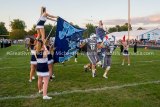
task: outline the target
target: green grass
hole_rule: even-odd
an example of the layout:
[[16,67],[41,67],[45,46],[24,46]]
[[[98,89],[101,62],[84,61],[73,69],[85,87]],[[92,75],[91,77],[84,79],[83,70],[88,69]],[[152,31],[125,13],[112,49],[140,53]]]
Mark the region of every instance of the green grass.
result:
[[[156,50],[149,50],[139,49],[139,52],[151,52],[153,55],[131,55],[131,66],[121,66],[122,56],[116,55],[112,56],[112,65],[111,70],[109,73],[109,77],[107,80],[102,77],[104,71],[100,68],[96,68],[98,70],[96,79],[91,77],[91,72],[86,72],[88,73],[83,72],[83,65],[89,62],[86,56],[78,56],[78,63],[74,63],[74,59],[72,59],[63,66],[60,64],[55,65],[54,69],[56,77],[54,81],[50,82],[48,92],[50,93],[75,90],[82,89],[80,90],[88,89],[108,87],[114,86],[118,86],[126,84],[139,83],[160,80],[160,65],[159,67],[160,59],[160,51]],[[53,99],[49,101],[43,101],[41,97],[33,99],[16,99],[0,100],[0,107],[51,107],[109,107],[160,107],[160,84],[148,84],[146,85],[142,85],[117,89],[109,89],[104,91],[100,91],[84,93],[76,93],[53,96],[52,95]],[[9,96],[13,97],[18,95],[27,96],[37,93],[37,79],[31,83],[28,82],[29,77],[30,63],[30,55],[22,56],[17,56],[19,55],[12,56],[5,54],[11,51],[20,52],[25,50],[23,45],[16,45],[5,49],[0,49],[0,98]],[[143,61],[154,61],[152,62],[141,62]],[[119,52],[119,48],[115,51]],[[133,49],[129,50],[133,52]]]

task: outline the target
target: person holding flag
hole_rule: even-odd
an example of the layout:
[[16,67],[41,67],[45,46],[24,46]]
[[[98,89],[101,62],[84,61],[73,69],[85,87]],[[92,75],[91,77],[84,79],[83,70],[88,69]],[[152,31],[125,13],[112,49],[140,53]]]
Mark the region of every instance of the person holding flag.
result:
[[36,39],[40,39],[40,37],[45,44],[45,38],[46,40],[44,25],[47,19],[51,20],[52,21],[57,21],[58,16],[54,16],[47,13],[46,11],[46,7],[41,7],[41,14],[39,19],[36,25],[37,34],[38,34]]
[[[97,40],[99,45],[100,44],[101,44],[106,34],[106,31],[104,29],[102,20],[100,20],[99,23],[99,25],[96,29],[96,34],[98,38],[98,40]],[[98,48],[98,52],[99,60],[98,64],[97,62],[98,66],[102,65],[102,64],[103,60],[102,62],[103,58],[102,53],[103,53],[105,49],[101,48]]]
[[106,34],[106,32],[103,27],[103,23],[101,19],[99,22],[99,25],[96,29],[96,34],[102,41],[105,36]]
[[72,24],[66,21],[60,17],[59,17],[57,21],[57,27],[56,31],[55,42],[54,46],[55,48],[54,55],[53,59],[54,57],[54,63],[62,63],[69,60],[71,58],[78,52],[80,45],[80,41],[82,38],[83,33],[85,30],[72,25]]
[[35,79],[34,74],[36,69],[37,63],[37,61],[34,54],[35,54],[36,50],[35,52],[35,45],[36,43],[34,39],[32,38],[30,38],[30,42],[29,46],[30,46],[31,55],[30,68],[30,77],[29,82],[33,82],[31,81]]

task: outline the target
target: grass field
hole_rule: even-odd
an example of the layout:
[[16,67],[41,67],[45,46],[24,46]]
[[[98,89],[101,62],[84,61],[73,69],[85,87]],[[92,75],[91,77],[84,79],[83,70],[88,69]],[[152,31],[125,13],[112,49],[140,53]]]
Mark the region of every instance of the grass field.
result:
[[[47,101],[43,101],[41,95],[37,95],[37,79],[30,83],[28,82],[29,78],[30,62],[30,55],[23,56],[21,55],[7,55],[7,52],[20,52],[25,50],[23,45],[16,45],[5,49],[0,49],[0,107],[160,107],[160,51],[154,50],[150,50],[138,49],[139,52],[147,53],[151,53],[151,55],[131,55],[131,66],[121,66],[121,56],[117,55],[114,55],[112,61],[112,67],[109,73],[109,78],[105,80],[102,76],[104,71],[100,68],[96,68],[98,70],[96,79],[91,77],[91,72],[84,73],[83,69],[83,65],[89,62],[86,56],[78,56],[78,63],[75,63],[73,58],[68,62],[64,66],[60,64],[55,65],[54,69],[56,77],[53,81],[49,83],[49,87],[48,92],[54,99]],[[115,50],[119,52],[119,49]],[[129,51],[133,51],[132,49]]]

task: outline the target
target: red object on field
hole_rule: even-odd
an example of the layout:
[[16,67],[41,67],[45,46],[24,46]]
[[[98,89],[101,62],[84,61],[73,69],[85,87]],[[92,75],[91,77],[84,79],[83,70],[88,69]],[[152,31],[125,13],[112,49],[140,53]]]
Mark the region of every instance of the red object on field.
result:
[[37,38],[38,34],[34,34],[34,37]]
[[106,40],[108,40],[108,35],[105,36]]
[[124,43],[125,41],[125,36],[124,34],[123,41]]

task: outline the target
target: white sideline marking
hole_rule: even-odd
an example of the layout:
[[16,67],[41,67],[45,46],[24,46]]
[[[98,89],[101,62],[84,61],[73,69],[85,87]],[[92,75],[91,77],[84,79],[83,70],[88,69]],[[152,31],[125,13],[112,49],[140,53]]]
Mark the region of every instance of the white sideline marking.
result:
[[[25,68],[29,68],[29,66],[23,66],[19,67],[1,67],[0,70],[3,69],[14,69],[14,68],[18,69]],[[53,65],[56,66],[62,66],[66,67],[75,66],[75,64],[68,64],[70,65],[64,65],[66,66],[62,65]],[[85,65],[83,64],[76,64],[77,65]]]
[[[139,83],[135,83],[120,85],[108,87],[99,88],[95,88],[82,90],[81,89],[77,90],[66,91],[58,92],[53,92],[47,94],[51,96],[56,96],[69,94],[78,93],[84,93],[95,92],[109,90],[113,90],[114,88],[114,90],[123,88],[127,87],[131,87],[143,85],[152,84],[159,84],[160,82],[160,80],[156,81],[145,82]],[[23,95],[14,96],[0,97],[0,102],[1,100],[5,100],[20,99],[31,99],[40,97],[43,95],[37,94],[33,94],[35,95],[21,96]]]
[[[18,69],[25,68],[29,68],[29,66],[23,66],[19,67],[1,67],[0,70],[7,69],[14,69],[14,68]],[[137,61],[133,63],[131,63],[131,65],[137,63],[143,63],[143,62],[148,63],[156,62],[160,62],[160,60],[152,60],[148,61]],[[80,63],[82,64],[67,64],[69,65],[66,64],[65,66],[61,64],[62,65],[54,65],[57,66],[62,66],[67,67],[79,65],[86,65],[84,64]],[[118,64],[121,65],[121,62],[115,62],[117,63],[112,63],[114,66],[114,64]],[[146,64],[142,64],[144,65]]]

